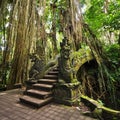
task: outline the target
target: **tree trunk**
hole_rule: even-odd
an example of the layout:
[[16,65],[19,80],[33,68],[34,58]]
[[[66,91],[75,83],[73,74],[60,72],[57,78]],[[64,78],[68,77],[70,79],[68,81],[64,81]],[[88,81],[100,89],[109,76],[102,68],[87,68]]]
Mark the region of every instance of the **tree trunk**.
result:
[[52,12],[53,16],[52,25],[52,37],[53,49],[53,53],[54,53],[53,57],[55,57],[55,54],[56,56],[58,52],[57,48],[57,44],[56,33],[56,4],[54,2],[52,5]]
[[30,31],[30,28],[32,28],[33,24],[29,24],[35,21],[32,18],[33,12],[32,14],[33,4],[34,6],[33,2],[35,1],[30,2],[30,0],[28,0],[25,2],[24,0],[20,0],[22,1],[19,1],[18,12],[18,25],[17,29],[16,44],[14,53],[13,60],[10,73],[9,80],[11,85],[18,83],[24,83],[24,81],[27,77],[27,72],[26,74],[28,67],[28,57],[29,59],[28,55],[30,51],[30,46],[32,43],[30,39],[30,33],[32,37],[32,35]]
[[78,50],[80,47],[80,43],[82,39],[82,30],[81,21],[82,17],[81,12],[79,5],[80,4],[78,0],[72,1],[74,0],[69,0],[65,2],[65,8],[67,8],[62,10],[61,8],[60,21],[60,23],[62,28],[63,36],[67,37],[71,43],[73,51],[74,50]]
[[41,61],[44,63],[42,64],[46,64],[46,58],[45,49],[47,40],[46,37],[45,25],[44,16],[43,15],[44,15],[46,3],[46,0],[40,0],[38,4],[40,9],[43,9],[42,13],[43,12],[42,14],[44,14],[42,15],[39,15],[39,11],[36,12],[36,20],[37,24],[36,29],[37,27],[37,34],[36,32],[37,36],[36,49],[36,53]]
[[[7,73],[9,69],[10,65],[11,58],[11,54],[13,42],[13,39],[9,39],[10,37],[10,33],[9,35],[11,28],[10,26],[9,29],[7,29],[5,28],[6,20],[5,22],[6,16],[7,2],[8,1],[2,1],[4,0],[1,1],[0,12],[1,12],[0,17],[0,21],[2,21],[2,23],[0,23],[1,24],[2,24],[3,33],[4,41],[4,49],[5,49],[2,54],[2,58],[1,69],[0,67],[1,71],[1,77],[3,81],[4,84],[6,84],[7,76],[8,73]],[[9,22],[11,23],[13,8],[14,7],[11,7],[12,9],[10,13],[11,17],[10,15]],[[8,39],[7,40],[7,41],[4,40]],[[5,35],[8,34],[7,36]],[[13,4],[15,4],[14,2]]]

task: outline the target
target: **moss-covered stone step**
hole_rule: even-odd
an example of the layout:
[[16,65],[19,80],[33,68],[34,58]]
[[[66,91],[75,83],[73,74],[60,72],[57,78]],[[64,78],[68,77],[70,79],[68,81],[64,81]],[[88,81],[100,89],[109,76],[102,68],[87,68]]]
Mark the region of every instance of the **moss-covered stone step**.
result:
[[52,70],[54,71],[59,71],[59,68],[57,67]]
[[35,107],[40,107],[47,104],[53,100],[53,98],[51,97],[44,99],[40,99],[33,97],[25,95],[21,97],[20,96],[20,101],[23,103],[25,103],[29,105],[31,105]]
[[50,75],[58,75],[59,71],[51,71],[47,73]]
[[40,90],[38,89],[43,90],[51,90],[53,86],[53,85],[44,84],[36,83],[38,84],[34,84],[33,87],[35,89],[37,89]]
[[38,82],[36,81],[38,80],[32,79],[34,80],[28,80],[24,82],[28,85],[32,85]]
[[50,74],[46,75],[43,77],[46,79],[58,79],[58,75],[48,75]]
[[57,82],[57,80],[53,79],[40,79],[39,78],[38,83],[45,84],[43,83],[48,84],[53,84]]
[[28,104],[36,107],[40,107],[47,104],[47,103],[51,102],[53,93],[52,90],[54,84],[57,83],[58,77],[58,68],[55,69],[50,71],[45,75],[44,76],[42,79],[32,80],[30,80],[29,84],[32,86],[28,87],[30,88],[26,90],[24,95],[21,98],[20,96],[20,100],[22,103],[26,103]]
[[50,97],[52,94],[52,92],[49,92],[40,90],[30,89],[31,90],[27,90],[26,93],[27,95],[32,96],[38,98],[44,99]]

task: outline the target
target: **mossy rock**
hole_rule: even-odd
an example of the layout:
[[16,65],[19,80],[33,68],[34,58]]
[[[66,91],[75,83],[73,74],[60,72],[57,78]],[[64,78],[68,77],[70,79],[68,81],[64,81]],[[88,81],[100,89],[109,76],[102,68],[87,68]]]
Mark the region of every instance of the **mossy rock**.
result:
[[0,84],[0,91],[5,91],[7,89],[6,85],[2,84]]

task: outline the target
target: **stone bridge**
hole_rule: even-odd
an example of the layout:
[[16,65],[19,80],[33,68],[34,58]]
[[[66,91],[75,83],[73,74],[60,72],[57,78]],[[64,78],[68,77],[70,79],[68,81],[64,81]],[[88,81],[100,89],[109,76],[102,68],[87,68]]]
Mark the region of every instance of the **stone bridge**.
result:
[[72,53],[70,58],[71,60],[73,69],[77,72],[82,65],[87,62],[92,61],[90,60],[94,59],[94,57],[90,49],[88,47],[87,49],[83,48],[85,49],[80,49],[79,51]]
[[56,101],[57,102],[66,104],[70,105],[77,104],[77,103],[80,99],[80,83],[77,79],[77,73],[81,66],[85,63],[90,61],[95,58],[94,57],[90,49],[89,48],[79,49],[81,50],[72,52],[71,49],[71,45],[70,41],[66,38],[64,38],[60,45],[61,45],[60,55],[58,64],[59,68],[59,78],[58,82],[54,87],[54,97]]

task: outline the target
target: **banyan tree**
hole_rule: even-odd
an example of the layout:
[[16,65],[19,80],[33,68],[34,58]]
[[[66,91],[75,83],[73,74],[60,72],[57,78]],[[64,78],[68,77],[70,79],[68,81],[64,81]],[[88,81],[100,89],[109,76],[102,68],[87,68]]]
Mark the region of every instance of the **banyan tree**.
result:
[[[88,11],[84,14],[84,5],[88,10],[93,11],[98,8],[95,8],[91,5],[96,5],[100,6],[98,11],[97,12],[103,8],[100,18],[104,14],[106,15],[110,12],[108,6],[110,5],[110,11],[114,7],[108,1],[104,2],[87,1],[73,0],[20,0],[0,0],[0,30],[0,41],[4,49],[2,52],[0,50],[0,76],[2,83],[12,88],[16,84],[20,84],[25,85],[25,82],[30,80],[43,78],[42,77],[46,74],[48,70],[54,66],[58,66],[59,70],[60,70],[58,83],[53,88],[55,99],[62,103],[63,102],[67,103],[71,105],[81,97],[85,99],[89,99],[85,96],[88,96],[96,100],[102,99],[103,101],[108,96],[110,96],[110,100],[113,104],[117,106],[116,99],[115,78],[110,74],[111,70],[115,70],[117,65],[119,65],[119,58],[117,63],[111,64],[110,56],[105,50],[100,35],[99,31],[103,35],[105,33],[104,38],[108,39],[106,36],[109,34],[114,36],[117,35],[118,43],[120,39],[118,28],[114,27],[113,30],[114,22],[108,21],[112,23],[103,22],[106,26],[101,27],[101,22],[95,27],[91,27],[92,21],[87,21],[95,16]],[[115,71],[118,78],[119,69]],[[108,26],[110,31],[105,31]],[[110,33],[114,30],[114,35]],[[115,18],[111,18],[112,19],[114,20]],[[117,14],[116,18],[118,18]]]

